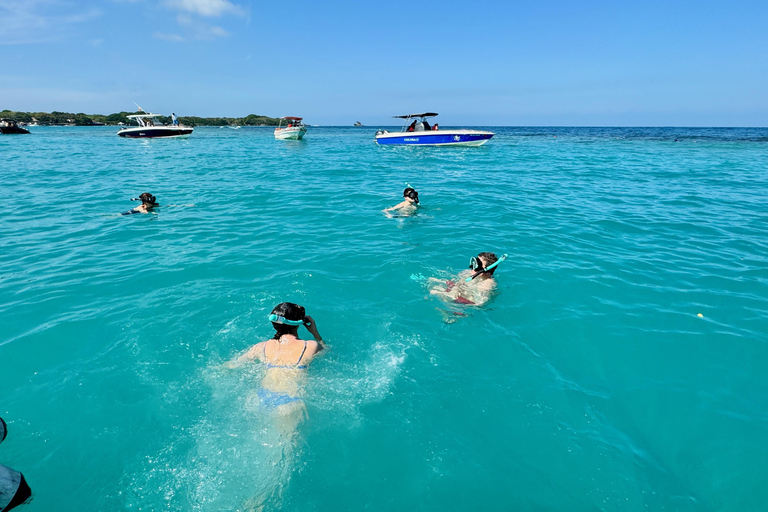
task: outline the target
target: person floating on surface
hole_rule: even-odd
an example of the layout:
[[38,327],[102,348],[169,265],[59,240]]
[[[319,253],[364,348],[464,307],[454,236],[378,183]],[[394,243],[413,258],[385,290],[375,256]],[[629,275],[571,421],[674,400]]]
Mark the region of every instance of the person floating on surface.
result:
[[462,272],[452,280],[447,280],[435,278],[429,278],[430,286],[430,294],[437,296],[447,302],[465,305],[483,306],[490,300],[497,286],[494,274],[498,265],[506,259],[507,255],[503,255],[500,259],[492,252],[482,252],[470,259],[470,268]]
[[142,213],[146,214],[151,212],[154,207],[160,206],[156,201],[156,197],[146,191],[137,198],[132,198],[131,201],[141,201],[142,204],[128,211],[122,213],[122,215],[129,215],[138,213]]
[[418,191],[408,185],[403,194],[404,200],[396,205],[392,207],[382,210],[387,216],[392,217],[391,211],[403,216],[409,216],[414,214],[417,210],[419,203]]

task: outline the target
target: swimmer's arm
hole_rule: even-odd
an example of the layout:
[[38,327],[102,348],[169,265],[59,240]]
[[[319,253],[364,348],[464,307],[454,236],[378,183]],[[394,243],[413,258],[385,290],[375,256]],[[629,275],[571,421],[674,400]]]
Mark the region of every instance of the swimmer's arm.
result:
[[261,359],[263,352],[264,341],[255,345],[248,350],[246,352],[224,364],[225,368],[236,368],[243,365],[245,363],[252,360]]
[[392,207],[382,210],[384,212],[392,211],[397,210],[409,205],[410,204],[408,201],[404,201]]
[[317,328],[316,323],[311,316],[306,316],[304,325],[313,337],[317,344],[317,353],[325,348],[323,342],[322,338]]
[[458,295],[456,288],[453,288],[449,291],[445,290],[440,287],[435,287],[430,290],[430,294],[437,296],[443,299],[451,299],[451,300],[455,299]]

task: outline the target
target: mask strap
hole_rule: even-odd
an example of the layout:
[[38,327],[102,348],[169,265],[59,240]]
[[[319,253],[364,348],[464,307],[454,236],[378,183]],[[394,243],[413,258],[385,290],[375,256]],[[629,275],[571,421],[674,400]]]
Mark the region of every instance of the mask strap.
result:
[[285,317],[274,314],[270,314],[268,318],[269,321],[280,324],[295,326],[299,326],[304,324],[304,320],[290,320],[285,318]]

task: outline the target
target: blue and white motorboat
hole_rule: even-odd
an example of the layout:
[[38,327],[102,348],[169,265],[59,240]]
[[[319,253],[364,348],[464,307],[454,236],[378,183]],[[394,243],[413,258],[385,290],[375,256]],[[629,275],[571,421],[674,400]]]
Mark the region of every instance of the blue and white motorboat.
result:
[[375,137],[376,142],[381,145],[419,145],[460,146],[479,146],[485,143],[494,136],[493,132],[465,129],[439,129],[437,122],[430,126],[426,119],[439,115],[430,112],[397,116],[393,118],[405,119],[402,131],[389,133],[386,129],[377,131]]

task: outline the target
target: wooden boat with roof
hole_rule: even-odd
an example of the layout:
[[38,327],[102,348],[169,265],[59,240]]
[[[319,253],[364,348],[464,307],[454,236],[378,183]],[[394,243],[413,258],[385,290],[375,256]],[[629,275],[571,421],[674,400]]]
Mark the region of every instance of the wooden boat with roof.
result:
[[[276,139],[287,140],[301,140],[307,131],[306,125],[302,122],[304,118],[298,117],[281,117],[277,128],[275,128],[274,135]],[[287,125],[283,126],[283,121],[287,121]]]

